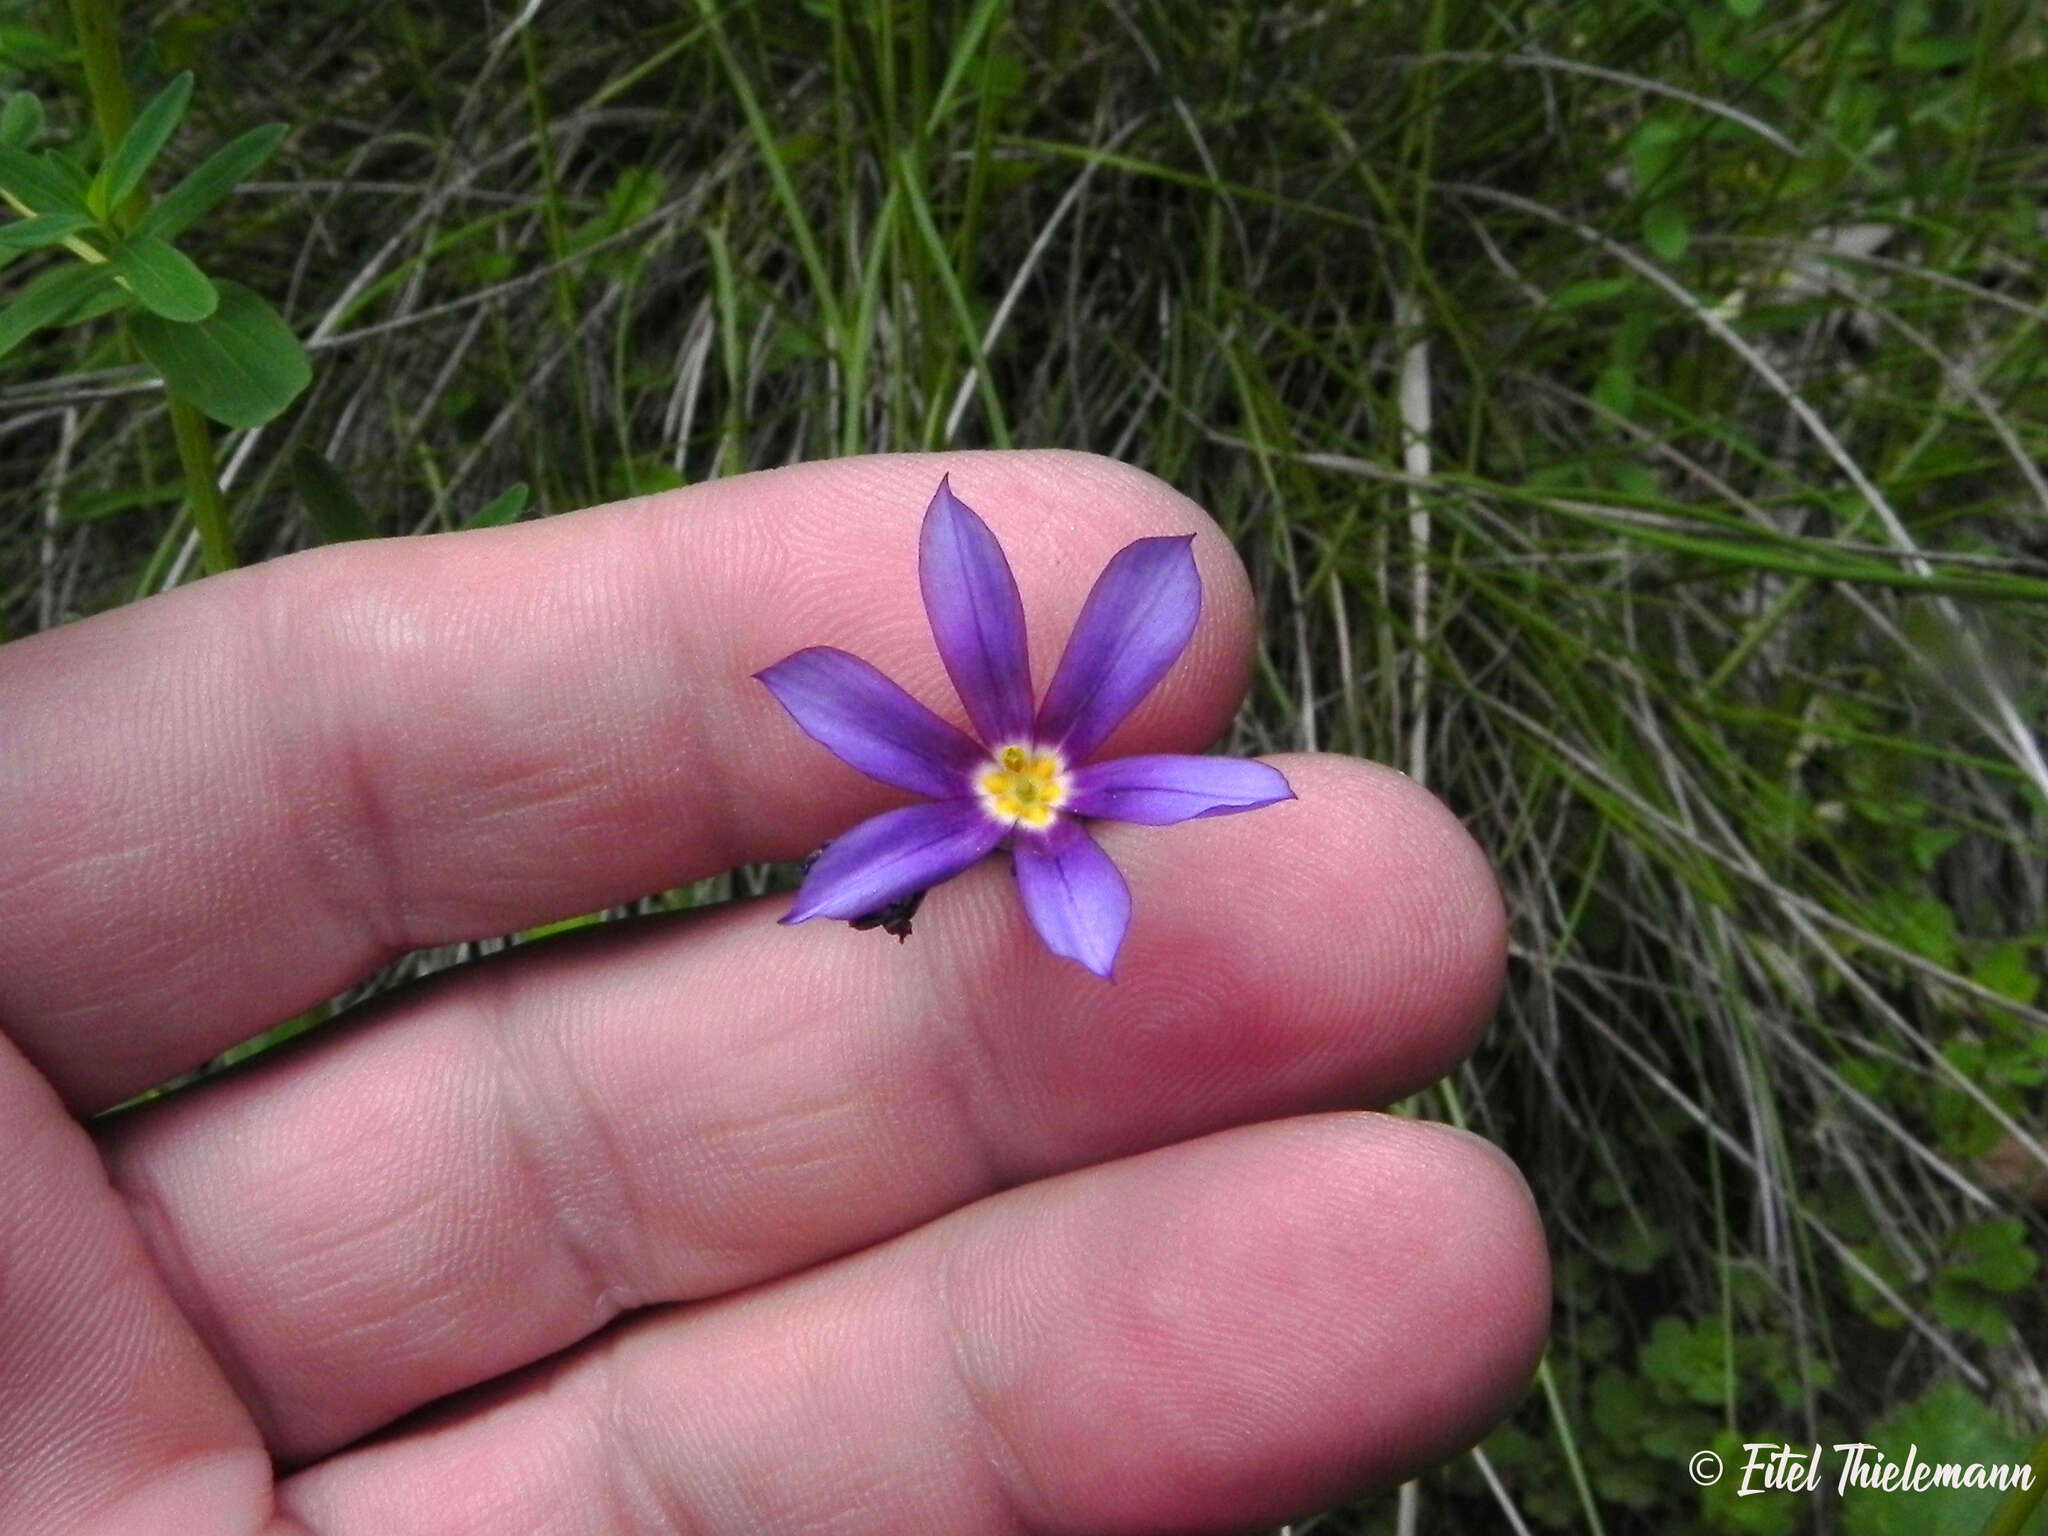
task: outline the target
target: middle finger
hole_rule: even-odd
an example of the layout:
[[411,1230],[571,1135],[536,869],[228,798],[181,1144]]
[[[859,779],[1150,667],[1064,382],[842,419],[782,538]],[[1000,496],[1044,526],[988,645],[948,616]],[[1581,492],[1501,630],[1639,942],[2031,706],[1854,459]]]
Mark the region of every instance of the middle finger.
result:
[[[1007,875],[989,863],[934,895],[909,946],[822,923],[792,932],[765,922],[756,904],[535,949],[421,988],[312,1048],[139,1117],[112,1136],[109,1162],[175,1295],[222,1359],[281,1457],[311,1458],[429,1401],[562,1349],[628,1308],[733,1290],[890,1236],[1002,1186],[1253,1119],[1344,1101],[1386,1102],[1441,1073],[1461,1057],[1493,999],[1503,946],[1491,873],[1449,812],[1399,774],[1338,758],[1285,761],[1300,799],[1255,816],[1108,833],[1139,910],[1115,987],[1045,954],[1025,926]],[[1229,869],[1230,902],[1204,882]]]

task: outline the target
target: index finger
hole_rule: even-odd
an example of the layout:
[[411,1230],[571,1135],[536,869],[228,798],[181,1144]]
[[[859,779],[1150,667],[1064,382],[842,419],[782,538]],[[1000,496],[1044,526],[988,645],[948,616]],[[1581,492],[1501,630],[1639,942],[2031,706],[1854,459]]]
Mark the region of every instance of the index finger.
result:
[[942,472],[1001,536],[1025,598],[1035,675],[1043,681],[1094,577],[1116,548],[1143,535],[1193,533],[1205,591],[1203,622],[1185,657],[1118,736],[1127,750],[1193,749],[1220,732],[1242,689],[1251,631],[1247,584],[1231,550],[1197,507],[1140,471],[1081,454],[1019,453],[881,457],[797,466],[508,529],[343,546],[289,557],[0,649],[0,1024],[78,1111],[113,1103],[327,997],[403,950],[514,930],[690,881],[751,859],[793,856],[900,796],[842,766],[805,739],[750,674],[805,645],[832,644],[865,656],[950,720],[962,719],[927,630],[915,575],[917,523]]

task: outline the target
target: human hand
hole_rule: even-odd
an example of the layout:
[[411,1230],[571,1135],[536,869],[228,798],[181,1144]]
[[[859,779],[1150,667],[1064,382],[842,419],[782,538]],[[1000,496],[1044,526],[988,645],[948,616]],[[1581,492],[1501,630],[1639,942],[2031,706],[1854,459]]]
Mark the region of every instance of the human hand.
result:
[[272,1060],[91,1132],[76,1122],[322,999],[407,949],[515,930],[761,859],[794,857],[900,797],[821,754],[749,674],[807,644],[843,645],[950,712],[913,578],[918,519],[942,468],[995,526],[1018,576],[1042,678],[1097,571],[1133,537],[1194,532],[1207,602],[1189,652],[1115,739],[1115,751],[1197,750],[1221,731],[1244,687],[1252,620],[1244,575],[1211,523],[1157,481],[1078,455],[1002,454],[821,463],[500,531],[335,547],[239,572],[0,650],[0,1530],[45,1533],[980,1531],[1237,1530],[1408,1475],[1474,1440],[1522,1390],[1548,1321],[1544,1244],[1519,1175],[1485,1144],[1438,1125],[1320,1109],[1400,1098],[1465,1054],[1494,1003],[1505,938],[1491,873],[1452,816],[1400,774],[1331,756],[1282,760],[1299,800],[1229,819],[1103,830],[1135,903],[1114,986],[1044,951],[994,862],[935,891],[907,945],[835,924],[777,927],[783,898],[598,930],[443,974]]

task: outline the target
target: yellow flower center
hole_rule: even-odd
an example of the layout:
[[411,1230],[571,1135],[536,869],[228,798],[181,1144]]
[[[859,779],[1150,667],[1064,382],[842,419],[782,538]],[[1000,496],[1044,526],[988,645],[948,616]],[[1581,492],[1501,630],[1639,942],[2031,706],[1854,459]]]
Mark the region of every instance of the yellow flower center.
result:
[[1011,744],[1001,749],[977,776],[976,782],[985,806],[994,817],[1040,832],[1051,825],[1059,808],[1068,798],[1070,790],[1063,762],[1056,753]]

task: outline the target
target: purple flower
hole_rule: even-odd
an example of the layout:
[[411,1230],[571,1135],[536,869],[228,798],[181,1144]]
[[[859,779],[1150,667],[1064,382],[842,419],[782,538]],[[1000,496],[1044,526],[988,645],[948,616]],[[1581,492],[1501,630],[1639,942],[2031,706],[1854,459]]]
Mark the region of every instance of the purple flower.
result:
[[1116,553],[1095,583],[1044,698],[1034,712],[1022,600],[995,535],[941,480],[921,527],[919,584],[938,650],[979,740],[946,723],[866,662],[830,646],[802,650],[757,674],[808,735],[870,778],[929,797],[929,802],[873,816],[827,846],[811,865],[784,924],[818,917],[862,921],[953,876],[1008,842],[1026,914],[1048,948],[1109,979],[1130,918],[1130,896],[1120,873],[1083,826],[1091,818],[1157,825],[1246,811],[1294,797],[1284,777],[1270,766],[1239,758],[1160,754],[1090,762],[1090,757],[1174,664],[1194,632],[1202,594],[1189,536],[1139,539]]

